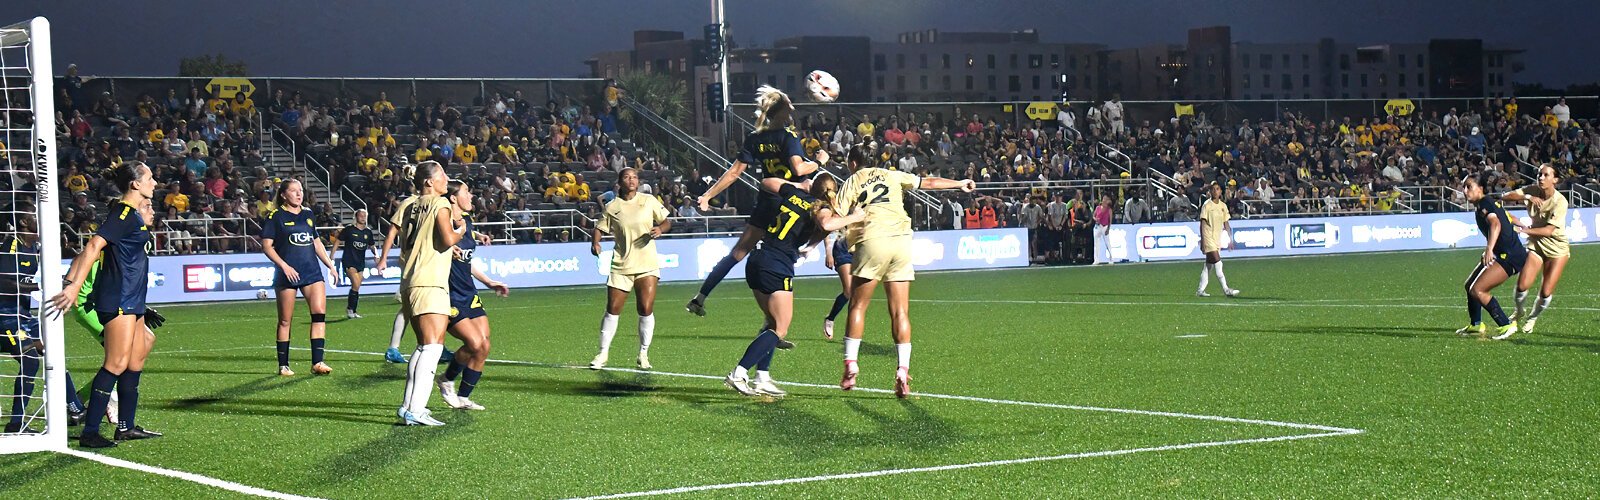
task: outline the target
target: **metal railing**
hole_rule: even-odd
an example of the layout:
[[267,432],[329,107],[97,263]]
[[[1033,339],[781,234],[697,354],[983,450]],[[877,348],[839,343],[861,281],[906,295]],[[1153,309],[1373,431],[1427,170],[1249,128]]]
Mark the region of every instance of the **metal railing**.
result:
[[305,164],[312,177],[318,180],[327,189],[333,197],[339,200],[353,213],[360,210],[368,209],[366,202],[345,183],[340,183],[337,190],[333,189],[331,171],[324,166],[314,155],[306,155]]
[[[260,250],[260,240],[256,235],[260,234],[260,225],[255,219],[239,217],[223,217],[219,218],[169,219],[160,221],[159,231],[155,234],[157,241],[155,254],[163,255],[206,253],[234,253]],[[238,229],[237,233],[214,234],[215,224],[237,224]]]

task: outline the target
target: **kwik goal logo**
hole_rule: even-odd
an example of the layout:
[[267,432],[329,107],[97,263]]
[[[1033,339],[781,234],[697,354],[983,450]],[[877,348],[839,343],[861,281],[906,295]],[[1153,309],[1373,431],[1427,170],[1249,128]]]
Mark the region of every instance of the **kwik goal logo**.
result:
[[517,275],[559,272],[575,272],[580,270],[580,258],[574,257],[563,259],[540,259],[535,257],[530,259],[516,258],[508,260],[490,259],[488,264],[491,273],[500,277],[506,277]]
[[997,259],[1005,259],[1016,258],[1022,255],[1022,245],[1019,239],[1014,235],[1007,235],[1003,236],[964,236],[960,238],[958,245],[958,259],[963,260],[981,260],[992,265]]
[[1391,240],[1410,239],[1422,239],[1422,226],[1403,226],[1399,227],[1385,226],[1371,226],[1361,225],[1352,227],[1352,236],[1355,243],[1383,242]]

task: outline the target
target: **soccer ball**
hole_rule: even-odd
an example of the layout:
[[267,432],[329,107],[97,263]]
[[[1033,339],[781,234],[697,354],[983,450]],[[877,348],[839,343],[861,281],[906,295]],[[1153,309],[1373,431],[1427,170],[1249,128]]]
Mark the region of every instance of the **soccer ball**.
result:
[[812,100],[818,102],[833,102],[839,97],[839,84],[836,78],[826,71],[816,70],[808,74],[806,79],[807,89]]
[[264,290],[258,290],[256,296],[257,300],[262,300],[266,299],[270,296],[267,291],[263,289]]

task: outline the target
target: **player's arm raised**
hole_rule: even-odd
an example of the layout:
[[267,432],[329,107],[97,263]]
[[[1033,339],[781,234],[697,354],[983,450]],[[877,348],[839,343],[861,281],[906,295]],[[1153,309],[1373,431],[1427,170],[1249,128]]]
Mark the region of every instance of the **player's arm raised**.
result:
[[971,192],[975,190],[975,181],[970,179],[960,180],[947,179],[939,177],[923,177],[918,188],[924,190],[938,190],[959,189],[964,192]]
[[719,195],[732,185],[738,177],[742,175],[749,166],[742,161],[735,161],[714,184],[710,187],[697,199],[697,203],[700,210],[705,211],[710,210],[709,201]]

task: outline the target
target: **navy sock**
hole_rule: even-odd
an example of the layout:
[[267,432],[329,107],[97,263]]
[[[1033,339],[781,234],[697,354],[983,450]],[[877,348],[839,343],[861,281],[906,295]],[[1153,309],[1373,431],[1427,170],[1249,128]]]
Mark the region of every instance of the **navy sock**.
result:
[[1471,321],[1471,325],[1477,325],[1482,323],[1482,309],[1483,307],[1476,297],[1474,297],[1469,293],[1467,300],[1469,316]]
[[65,373],[65,378],[68,398],[67,405],[69,412],[76,413],[84,411],[84,405],[78,393],[78,386],[76,386],[71,376],[70,371]]
[[98,433],[101,421],[105,418],[106,408],[111,396],[111,393],[118,381],[118,376],[102,368],[96,374],[91,383],[92,390],[83,432],[87,434]]
[[134,428],[135,423],[135,416],[139,395],[138,388],[142,371],[126,370],[118,377],[117,386],[119,401],[119,413],[118,430],[126,430]]
[[763,357],[756,363],[756,369],[760,371],[768,371],[776,350],[776,346],[774,343],[774,347],[768,349]]
[[1495,297],[1491,297],[1489,301],[1484,306],[1498,326],[1505,326],[1510,324],[1510,320],[1503,310]]
[[313,365],[324,362],[325,346],[326,339],[324,338],[318,339],[313,337],[310,341],[312,351],[311,356]]
[[473,391],[481,378],[482,372],[465,367],[457,392],[458,396],[462,398],[468,398]]
[[764,358],[768,356],[775,347],[779,339],[777,335],[771,330],[764,330],[751,342],[738,365],[747,369],[754,367]]
[[276,344],[278,363],[280,367],[289,366],[289,351],[290,341],[278,341]]
[[699,292],[702,296],[709,297],[713,289],[722,281],[738,262],[731,254],[721,259],[714,267],[703,283]]
[[841,294],[837,295],[826,319],[830,321],[835,320],[838,314],[849,304],[849,299],[842,292]]
[[33,394],[34,389],[41,362],[39,358],[41,354],[31,349],[20,356],[21,371],[14,384],[14,394],[12,398],[10,422],[20,425],[25,409],[26,404]]
[[353,291],[348,294],[347,299],[347,310],[352,312],[357,311],[360,296],[359,293]]
[[445,380],[452,381],[456,380],[458,376],[460,376],[465,367],[459,360],[452,359],[444,373],[443,377]]

